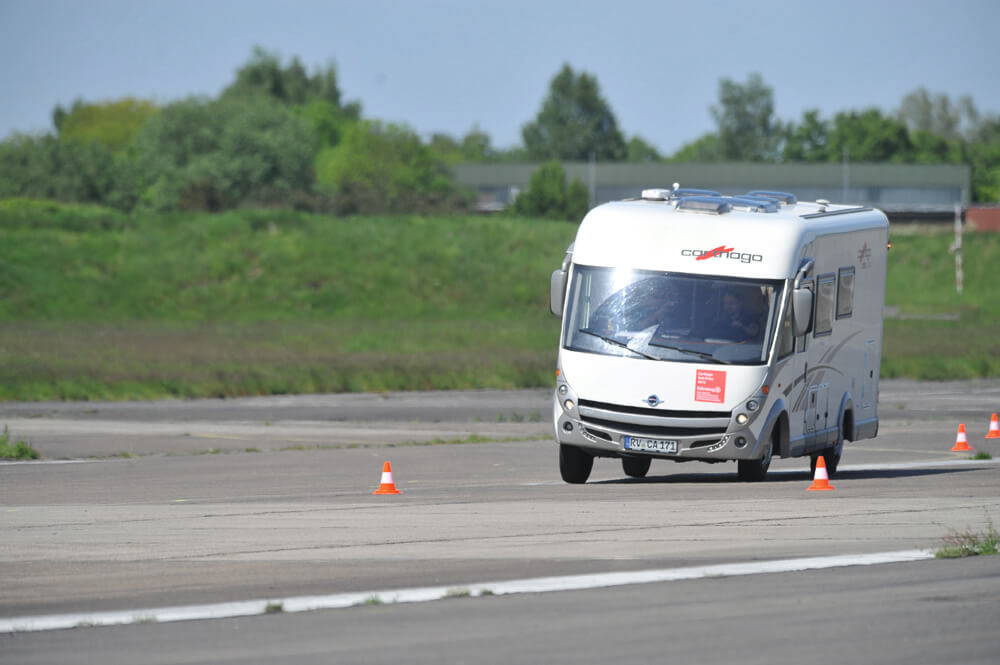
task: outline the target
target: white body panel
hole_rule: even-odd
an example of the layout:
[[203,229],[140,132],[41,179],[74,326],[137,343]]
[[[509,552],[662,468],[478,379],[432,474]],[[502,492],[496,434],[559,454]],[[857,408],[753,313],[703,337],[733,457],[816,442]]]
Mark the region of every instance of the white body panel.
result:
[[[572,385],[577,394],[596,401],[646,407],[646,397],[656,394],[666,408],[673,410],[710,410],[729,411],[739,406],[760,387],[767,372],[767,367],[745,366],[728,366],[629,359],[568,351],[562,351],[561,376]],[[720,402],[696,401],[696,376],[699,371],[722,372],[726,374],[725,391],[711,393],[720,397]]]
[[[786,278],[797,269],[796,252],[808,231],[798,219],[771,213],[732,212],[721,215],[678,212],[667,202],[621,201],[602,205],[590,211],[581,224],[574,245],[574,263],[621,268],[635,268],[711,275],[720,274],[756,278]],[[681,254],[684,250],[707,251],[721,246],[735,249],[728,255],[700,261],[696,257]],[[759,218],[766,215],[767,233],[761,226]]]

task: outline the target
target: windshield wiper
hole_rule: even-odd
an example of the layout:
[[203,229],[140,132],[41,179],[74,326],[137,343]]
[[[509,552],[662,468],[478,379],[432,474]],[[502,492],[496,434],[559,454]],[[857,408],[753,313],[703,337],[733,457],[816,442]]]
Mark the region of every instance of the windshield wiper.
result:
[[656,342],[650,342],[650,345],[696,356],[716,364],[732,364],[730,361],[722,360],[715,357],[709,353],[660,343]]
[[628,344],[612,337],[601,334],[589,329],[580,328],[579,332],[594,336],[604,341],[613,345],[618,346],[643,357],[652,360],[661,360],[663,359],[639,351],[628,346]]

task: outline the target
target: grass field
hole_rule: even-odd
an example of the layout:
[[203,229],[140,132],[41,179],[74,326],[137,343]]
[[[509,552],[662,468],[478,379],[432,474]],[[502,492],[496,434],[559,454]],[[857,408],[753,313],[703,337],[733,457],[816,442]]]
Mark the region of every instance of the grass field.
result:
[[963,239],[963,293],[958,295],[955,285],[955,259],[949,248],[955,239],[952,232],[916,232],[892,229],[893,247],[889,255],[886,302],[898,314],[885,319],[882,377],[906,377],[935,380],[1000,376],[1000,233],[966,233]]
[[[577,225],[550,221],[495,218],[333,218],[289,212],[250,211],[224,214],[127,219],[104,210],[26,201],[0,201],[0,400],[123,399],[315,392],[546,386],[552,382],[559,323],[547,309],[549,272],[558,265]],[[886,301],[903,317],[886,320],[882,375],[935,379],[1000,376],[1000,296],[996,287],[1000,252],[1000,235],[965,235],[965,293],[955,295],[951,235],[940,233],[897,233],[894,229]]]

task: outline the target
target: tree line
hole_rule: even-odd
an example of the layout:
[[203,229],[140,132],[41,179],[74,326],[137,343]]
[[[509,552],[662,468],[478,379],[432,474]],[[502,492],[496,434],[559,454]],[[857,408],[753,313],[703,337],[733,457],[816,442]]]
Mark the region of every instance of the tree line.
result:
[[505,150],[494,147],[488,134],[476,127],[460,137],[437,133],[425,140],[407,126],[364,117],[360,102],[343,100],[334,63],[308,71],[296,57],[285,63],[279,55],[257,48],[217,97],[192,97],[162,106],[135,97],[95,104],[77,100],[68,108],[57,106],[52,113],[54,131],[40,135],[15,134],[0,142],[0,197],[27,197],[105,205],[125,212],[216,211],[244,207],[276,207],[342,214],[447,212],[469,209],[475,196],[456,187],[449,167],[460,162],[545,162],[515,205],[516,213],[577,220],[586,208],[586,188],[579,182],[567,183],[561,161],[836,162],[969,163],[973,168],[973,200],[1000,201],[1000,116],[980,113],[970,97],[954,100],[919,89],[905,96],[898,109],[888,114],[876,108],[842,111],[826,119],[816,110],[805,111],[799,120],[784,122],[775,116],[773,90],[755,73],[743,83],[724,78],[719,82],[718,101],[709,108],[716,129],[687,143],[672,155],[663,155],[641,136],[626,136],[594,76],[564,65],[554,77],[536,116],[522,127],[522,144]]

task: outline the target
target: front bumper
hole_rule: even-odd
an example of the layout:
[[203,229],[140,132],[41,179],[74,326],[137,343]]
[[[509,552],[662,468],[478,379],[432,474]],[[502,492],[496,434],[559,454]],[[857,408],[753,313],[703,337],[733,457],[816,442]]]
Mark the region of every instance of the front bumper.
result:
[[[577,446],[588,450],[598,456],[619,457],[633,455],[644,455],[677,461],[696,460],[707,462],[718,462],[761,458],[765,452],[753,430],[754,419],[740,425],[736,420],[737,414],[729,412],[682,412],[618,406],[579,400],[568,390],[560,395],[558,386],[553,398],[553,418],[555,439],[559,443]],[[627,436],[677,442],[677,453],[642,452],[627,450],[624,443]]]

